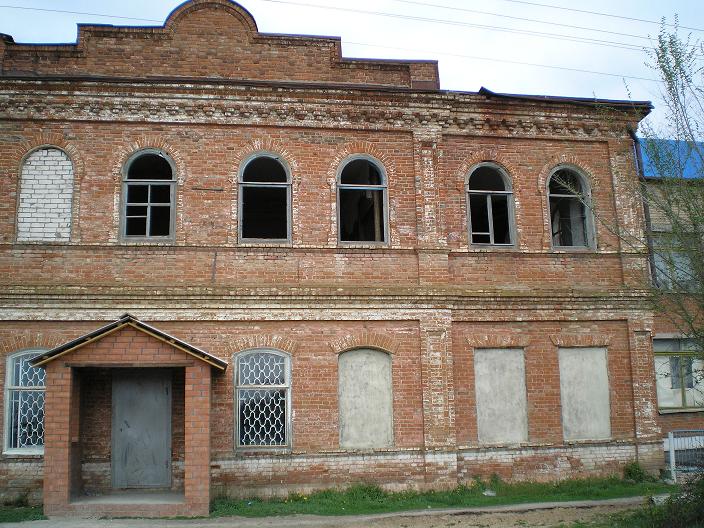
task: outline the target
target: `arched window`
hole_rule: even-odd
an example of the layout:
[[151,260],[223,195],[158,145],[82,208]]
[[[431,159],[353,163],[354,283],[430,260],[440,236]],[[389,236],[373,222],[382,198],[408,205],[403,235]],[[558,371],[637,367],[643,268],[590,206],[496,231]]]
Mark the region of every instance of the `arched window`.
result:
[[355,449],[391,447],[393,443],[393,404],[391,362],[391,356],[383,351],[369,349],[354,349],[340,354],[338,362],[339,392],[340,447]]
[[123,205],[122,236],[126,239],[172,239],[174,235],[175,201],[176,180],[173,161],[162,151],[154,149],[148,149],[139,152],[132,156],[125,165],[123,184]]
[[6,418],[5,423],[5,449],[21,452],[41,452],[44,445],[44,412],[45,390],[45,370],[40,367],[32,367],[28,362],[44,350],[31,350],[17,353],[10,356],[7,360],[5,395]]
[[236,356],[236,372],[235,376],[236,394],[237,447],[249,448],[260,447],[290,447],[290,363],[289,356],[281,352],[269,349],[258,349],[241,353]]
[[24,160],[21,171],[17,220],[17,241],[70,241],[74,176],[73,163],[64,151],[53,147],[45,147],[31,152]]
[[593,243],[593,229],[590,211],[590,195],[584,178],[574,170],[565,168],[560,168],[551,175],[548,185],[551,230],[553,247],[591,247]]
[[467,181],[467,194],[470,240],[471,244],[510,245],[514,243],[513,197],[509,179],[501,169],[495,165],[488,163],[483,163],[473,169]]
[[239,189],[239,235],[241,240],[263,240],[288,241],[291,237],[291,227],[290,223],[291,209],[291,186],[290,173],[287,167],[280,158],[272,154],[258,154],[243,164],[243,169],[240,174]]
[[371,158],[365,157],[355,157],[345,162],[339,175],[337,188],[338,198],[338,214],[339,240],[343,242],[387,242],[386,217],[387,183],[385,174],[381,164]]

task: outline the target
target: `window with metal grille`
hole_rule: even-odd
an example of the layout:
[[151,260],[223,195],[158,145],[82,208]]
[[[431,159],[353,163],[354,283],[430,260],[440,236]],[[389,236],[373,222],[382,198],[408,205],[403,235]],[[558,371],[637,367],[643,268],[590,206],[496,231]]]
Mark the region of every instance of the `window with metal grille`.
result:
[[344,242],[387,243],[387,180],[381,164],[369,156],[355,156],[344,162],[338,179],[337,192],[339,241]]
[[701,358],[700,350],[695,340],[683,338],[657,338],[652,340],[655,359],[658,406],[661,411],[694,410],[704,410],[704,362]]
[[122,235],[124,239],[149,239],[160,240],[173,238],[174,229],[175,191],[176,185],[173,161],[160,150],[148,149],[137,153],[126,163],[123,185]]
[[44,444],[44,412],[45,390],[45,370],[40,367],[33,367],[29,364],[30,360],[43,351],[33,350],[18,353],[11,356],[7,359],[5,434],[5,449],[9,451],[30,452],[42,452]]
[[560,168],[553,173],[549,180],[548,193],[550,220],[553,247],[593,247],[593,225],[589,208],[589,192],[584,178],[572,169]]
[[470,240],[471,244],[484,245],[500,245],[509,246],[513,244],[514,237],[513,232],[513,197],[509,179],[498,166],[488,163],[482,163],[472,170],[467,182],[467,198],[469,222]]
[[288,355],[267,348],[240,353],[236,360],[236,394],[237,446],[250,448],[263,447],[290,447],[290,363]]

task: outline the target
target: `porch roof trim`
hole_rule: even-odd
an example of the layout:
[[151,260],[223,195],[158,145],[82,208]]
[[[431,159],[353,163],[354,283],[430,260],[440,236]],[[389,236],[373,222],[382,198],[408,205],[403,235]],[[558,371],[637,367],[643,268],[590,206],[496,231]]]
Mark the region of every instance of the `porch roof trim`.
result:
[[42,366],[62,356],[100,339],[125,327],[130,326],[170,345],[202,361],[219,370],[224,371],[227,367],[227,362],[188,343],[141,321],[129,313],[125,313],[118,319],[93,331],[43,353],[34,358],[30,363],[36,367]]

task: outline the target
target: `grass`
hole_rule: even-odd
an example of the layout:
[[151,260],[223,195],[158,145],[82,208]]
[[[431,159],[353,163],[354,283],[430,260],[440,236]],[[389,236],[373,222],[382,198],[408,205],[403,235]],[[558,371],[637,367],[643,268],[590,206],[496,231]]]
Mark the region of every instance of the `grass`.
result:
[[682,486],[681,491],[671,497],[662,505],[644,507],[631,511],[610,515],[594,521],[571,524],[562,528],[704,528],[704,477],[699,477]]
[[[508,484],[495,479],[487,483],[478,480],[471,486],[462,486],[450,491],[417,492],[413,491],[393,493],[386,492],[373,485],[356,485],[344,491],[326,490],[306,495],[294,494],[285,499],[252,499],[238,500],[223,498],[214,500],[211,507],[211,517],[233,516],[256,517],[302,514],[327,515],[351,515],[440,508],[475,507],[521,503],[604,499],[675,492],[678,488],[659,482],[633,482],[614,478],[568,480],[555,483],[539,483],[531,482]],[[489,488],[496,492],[496,496],[485,496],[482,492]]]
[[46,519],[40,506],[33,507],[27,506],[19,506],[7,505],[5,506],[0,506],[0,523],[19,522],[23,521],[40,520]]

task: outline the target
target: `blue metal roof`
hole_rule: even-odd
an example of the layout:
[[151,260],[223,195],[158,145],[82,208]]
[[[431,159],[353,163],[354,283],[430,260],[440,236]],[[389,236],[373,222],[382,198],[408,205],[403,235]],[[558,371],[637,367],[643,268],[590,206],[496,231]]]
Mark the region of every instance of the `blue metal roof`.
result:
[[666,139],[640,138],[643,173],[644,178],[652,178],[671,177],[689,179],[704,178],[704,143],[689,143],[685,141]]

